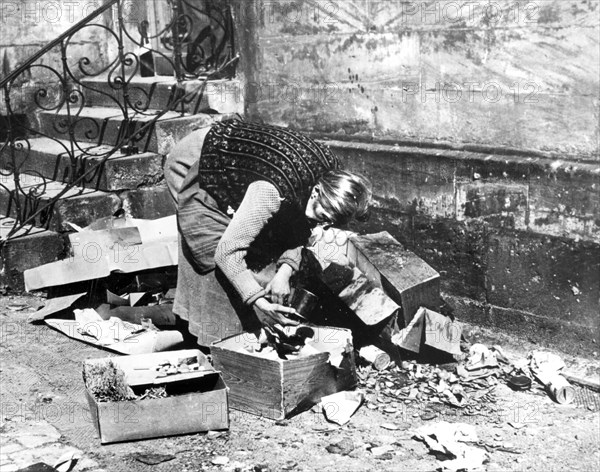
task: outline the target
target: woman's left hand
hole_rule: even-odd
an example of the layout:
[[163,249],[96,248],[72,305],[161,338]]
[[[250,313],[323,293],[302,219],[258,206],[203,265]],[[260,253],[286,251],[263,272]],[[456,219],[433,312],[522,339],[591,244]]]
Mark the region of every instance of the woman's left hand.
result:
[[265,289],[271,300],[274,303],[282,305],[286,305],[287,299],[290,294],[290,283],[289,283],[293,270],[290,265],[283,263],[274,277],[267,285]]

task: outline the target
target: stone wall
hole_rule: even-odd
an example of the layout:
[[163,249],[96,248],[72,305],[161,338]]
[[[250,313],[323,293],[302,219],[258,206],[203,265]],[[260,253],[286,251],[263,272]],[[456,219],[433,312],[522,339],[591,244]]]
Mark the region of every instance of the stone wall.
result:
[[518,333],[540,343],[560,347],[568,352],[591,355],[598,350],[600,298],[600,170],[596,164],[579,164],[576,169],[570,162],[519,156],[481,154],[470,152],[325,140],[348,168],[366,175],[373,183],[375,198],[373,215],[369,222],[356,228],[360,232],[388,231],[440,272],[444,300],[459,319]]
[[357,230],[368,231],[387,230],[441,273],[444,300],[460,319],[521,334],[543,344],[556,345],[574,353],[591,355],[598,350],[600,301],[600,190],[599,145],[600,9],[598,0],[480,1],[269,1],[235,2],[242,88],[221,90],[245,101],[248,118],[298,128],[326,141],[342,158],[346,167],[366,174],[374,182],[375,207],[371,221]]
[[237,21],[244,25],[240,44],[250,45],[245,57],[246,89],[242,90],[251,116],[316,132],[357,139],[473,144],[542,151],[577,159],[598,160],[598,140],[600,53],[598,37],[600,28],[598,0],[496,0],[450,1],[350,0],[244,1],[235,1]]

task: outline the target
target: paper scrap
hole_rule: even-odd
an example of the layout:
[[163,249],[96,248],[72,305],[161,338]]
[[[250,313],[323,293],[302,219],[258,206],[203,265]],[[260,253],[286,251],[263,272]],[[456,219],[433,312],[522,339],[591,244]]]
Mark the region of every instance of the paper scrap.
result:
[[481,468],[487,457],[485,452],[477,448],[464,444],[464,442],[478,442],[477,434],[474,426],[463,423],[451,423],[442,421],[432,424],[428,424],[419,428],[415,432],[415,437],[425,442],[429,449],[448,457],[447,460],[440,461],[440,466],[445,470],[455,471],[462,470],[472,470]]
[[364,394],[360,391],[342,391],[322,398],[320,404],[324,415],[327,420],[335,423],[341,426],[347,423],[361,405],[364,399]]
[[125,354],[142,354],[156,352],[171,349],[183,342],[183,336],[180,331],[173,330],[163,331],[142,329],[141,325],[127,322],[115,317],[104,320],[94,309],[74,310],[75,319],[45,319],[45,323],[72,338],[118,352]]
[[29,315],[28,322],[38,321],[43,319],[48,316],[69,308],[78,300],[87,294],[87,292],[83,292],[77,294],[54,298],[48,300],[43,308]]

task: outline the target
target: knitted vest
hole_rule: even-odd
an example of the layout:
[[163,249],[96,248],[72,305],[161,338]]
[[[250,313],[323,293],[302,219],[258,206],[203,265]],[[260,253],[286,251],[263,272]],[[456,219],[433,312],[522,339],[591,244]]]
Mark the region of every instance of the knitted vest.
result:
[[221,211],[225,212],[230,208],[236,210],[243,198],[248,185],[257,180],[265,180],[274,185],[285,200],[290,203],[304,206],[308,199],[311,189],[324,172],[340,167],[338,161],[328,148],[322,147],[313,140],[297,132],[282,127],[250,123],[237,120],[228,120],[214,125],[205,138],[199,163],[198,184],[215,199]]

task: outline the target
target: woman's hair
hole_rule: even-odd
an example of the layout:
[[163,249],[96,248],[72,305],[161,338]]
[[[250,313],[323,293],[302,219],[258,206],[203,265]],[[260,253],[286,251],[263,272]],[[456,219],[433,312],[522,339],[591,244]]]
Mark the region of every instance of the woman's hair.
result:
[[361,175],[342,170],[331,170],[322,175],[317,183],[319,190],[319,200],[325,212],[332,217],[333,223],[343,225],[354,219],[361,221],[368,219],[368,212],[372,194],[370,182]]

